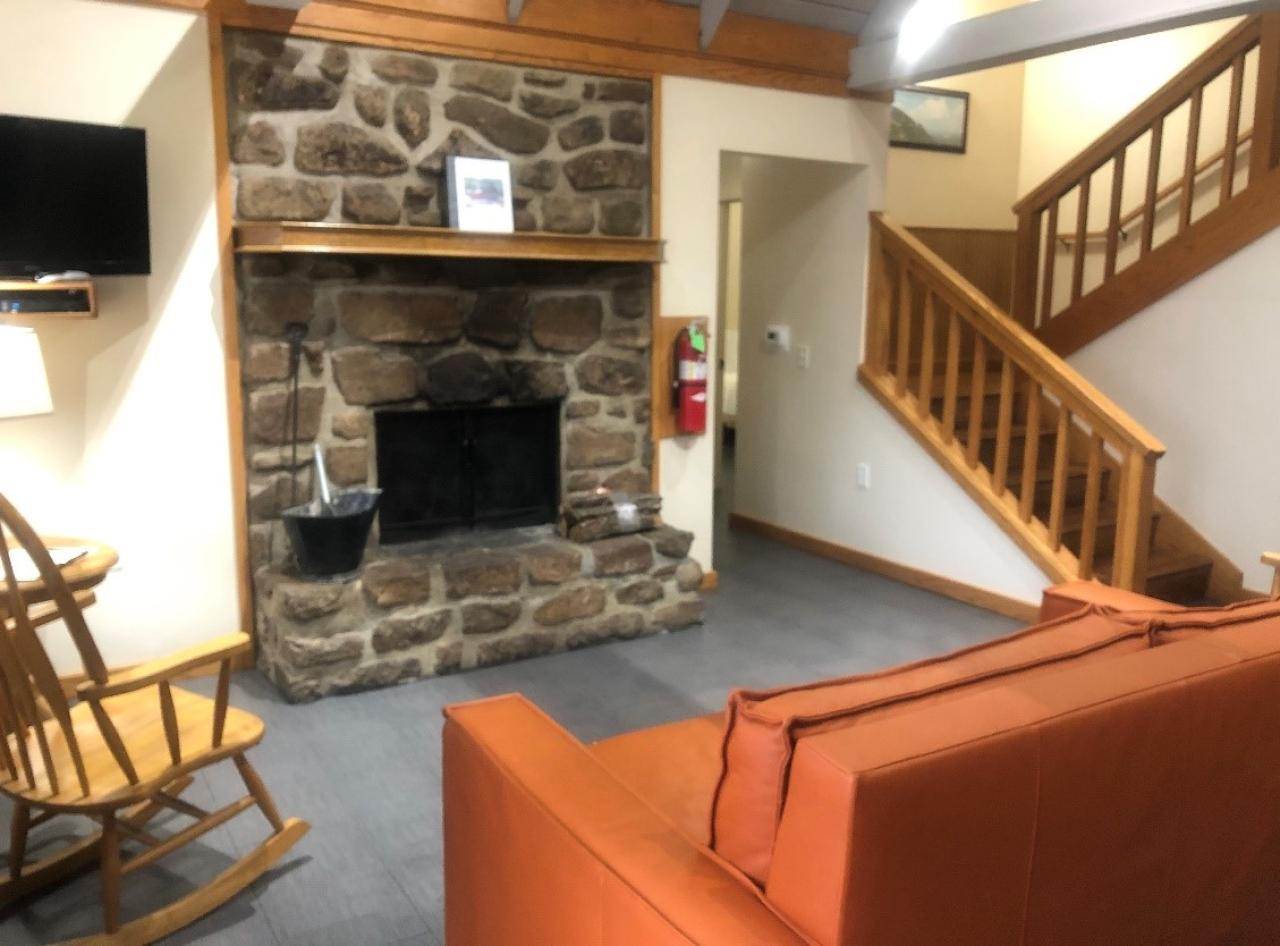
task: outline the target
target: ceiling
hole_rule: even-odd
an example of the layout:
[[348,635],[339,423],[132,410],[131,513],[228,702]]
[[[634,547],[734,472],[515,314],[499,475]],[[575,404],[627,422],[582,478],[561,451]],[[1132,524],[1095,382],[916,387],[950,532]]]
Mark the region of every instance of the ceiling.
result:
[[[731,0],[729,9],[740,13],[812,26],[834,31],[857,34],[876,5],[878,0]],[[699,0],[672,0],[677,3],[688,6],[700,6]]]

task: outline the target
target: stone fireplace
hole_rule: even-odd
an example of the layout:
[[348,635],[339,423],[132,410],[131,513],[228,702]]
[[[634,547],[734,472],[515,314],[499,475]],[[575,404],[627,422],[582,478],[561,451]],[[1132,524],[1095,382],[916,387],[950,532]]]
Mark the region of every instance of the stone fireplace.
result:
[[[254,597],[261,665],[290,699],[301,700],[687,626],[701,620],[701,568],[687,557],[692,535],[668,526],[586,542],[562,538],[554,524],[562,503],[591,504],[599,491],[640,496],[652,489],[649,378],[652,271],[649,265],[356,255],[242,254],[237,270]],[[440,166],[446,154],[488,154],[512,160],[520,228],[562,233],[644,236],[649,220],[648,84],[229,31],[226,40],[237,214],[241,220],[276,219],[425,226],[439,225]],[[361,572],[336,582],[299,579],[279,516],[285,508],[313,496],[312,445],[319,445],[336,486],[378,485],[385,496]],[[290,322],[307,326],[298,385],[298,443],[292,442],[290,362],[285,335]]]

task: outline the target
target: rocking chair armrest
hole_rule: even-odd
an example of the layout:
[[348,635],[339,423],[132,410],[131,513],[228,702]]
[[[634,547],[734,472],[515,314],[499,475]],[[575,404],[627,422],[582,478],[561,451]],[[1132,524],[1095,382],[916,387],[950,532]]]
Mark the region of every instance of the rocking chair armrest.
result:
[[[61,618],[61,613],[57,606],[54,602],[43,602],[31,606],[26,613],[32,627],[37,628],[55,622]],[[82,610],[96,603],[96,596],[92,590],[83,590],[72,594],[77,604]],[[4,629],[11,631],[16,628],[16,619],[7,617],[3,622]]]
[[251,638],[247,634],[236,632],[182,650],[166,658],[147,662],[125,671],[112,675],[106,683],[100,684],[89,681],[77,687],[77,695],[82,699],[102,699],[133,691],[162,682],[170,682],[191,670],[213,663],[228,661],[251,650]]

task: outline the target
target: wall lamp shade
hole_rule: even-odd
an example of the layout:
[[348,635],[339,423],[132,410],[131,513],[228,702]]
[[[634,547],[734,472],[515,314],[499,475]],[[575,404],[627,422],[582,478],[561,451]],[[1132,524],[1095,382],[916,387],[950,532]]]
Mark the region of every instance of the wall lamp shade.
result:
[[53,406],[44,361],[38,337],[32,328],[0,325],[0,419],[32,416],[53,413]]

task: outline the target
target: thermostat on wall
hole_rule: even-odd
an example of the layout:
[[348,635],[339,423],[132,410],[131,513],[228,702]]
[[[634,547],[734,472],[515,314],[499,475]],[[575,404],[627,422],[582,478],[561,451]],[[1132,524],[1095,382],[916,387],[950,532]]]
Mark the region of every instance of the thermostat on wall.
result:
[[765,334],[765,350],[769,352],[790,352],[791,338],[790,326],[781,324],[766,325]]

